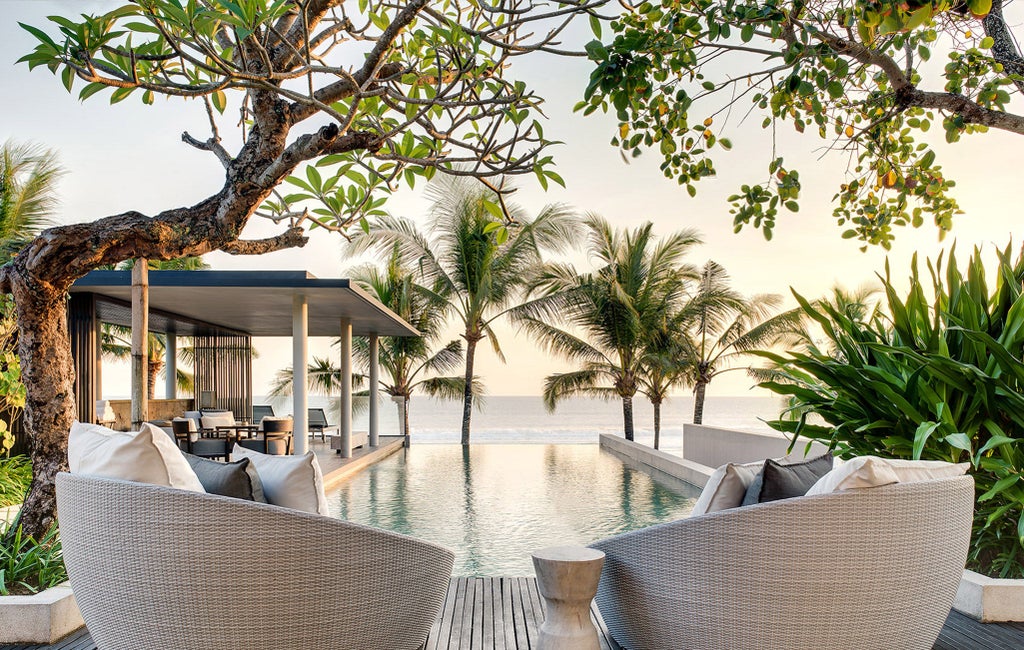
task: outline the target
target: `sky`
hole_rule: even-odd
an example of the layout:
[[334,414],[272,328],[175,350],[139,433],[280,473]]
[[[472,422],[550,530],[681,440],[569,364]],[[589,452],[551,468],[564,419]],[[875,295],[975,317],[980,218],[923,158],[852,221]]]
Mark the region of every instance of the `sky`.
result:
[[[513,72],[545,98],[545,135],[565,143],[550,150],[567,187],[543,191],[532,178],[521,181],[516,201],[534,214],[548,203],[565,203],[582,212],[600,213],[618,227],[632,228],[650,220],[660,234],[686,227],[699,229],[705,242],[689,258],[698,265],[711,258],[729,270],[735,287],[744,293],[781,293],[792,307],[791,288],[808,297],[822,296],[836,283],[851,288],[873,281],[888,257],[897,278],[906,276],[911,255],[933,256],[956,240],[962,258],[971,245],[989,246],[1024,241],[1024,223],[1020,218],[1020,149],[1024,139],[997,131],[969,137],[954,146],[933,142],[946,177],[957,180],[955,195],[964,211],[943,243],[932,226],[900,231],[891,252],[876,248],[861,253],[857,240],[843,240],[832,216],[831,198],[845,172],[845,159],[820,152],[822,141],[781,130],[778,144],[790,167],[800,169],[804,188],[801,212],[781,215],[772,242],[751,228],[734,235],[726,197],[744,184],[763,180],[771,143],[757,116],[731,129],[734,150],[717,158],[718,176],[701,182],[695,199],[659,172],[660,157],[655,151],[626,164],[609,142],[616,128],[611,116],[572,114],[572,106],[581,99],[590,72],[587,60],[532,57],[519,58]],[[83,222],[133,209],[148,214],[192,203],[218,190],[223,181],[222,169],[212,155],[186,146],[180,139],[183,130],[205,139],[208,129],[201,103],[172,100],[145,106],[134,97],[112,107],[100,95],[82,104],[42,67],[33,71],[14,61],[32,49],[33,39],[18,27],[18,21],[41,27],[47,15],[105,11],[121,3],[109,0],[0,0],[0,140],[29,141],[57,150],[67,173],[60,183],[60,223]],[[479,350],[476,366],[491,395],[540,395],[545,375],[570,369],[565,362],[552,358],[506,324],[496,328],[509,362],[503,365],[485,346]],[[308,271],[319,277],[342,277],[353,262],[342,258],[340,237],[317,230],[306,247],[252,258],[214,253],[205,258],[215,269],[280,269]],[[261,395],[277,370],[290,364],[290,346],[286,340],[257,339],[259,358],[254,361],[255,393]],[[419,189],[398,194],[387,204],[390,212],[422,221],[426,205]],[[709,395],[752,395],[751,381],[740,371],[718,377],[709,388]],[[128,368],[103,374],[106,397],[128,394]],[[255,218],[242,237],[256,238],[277,232],[268,223]],[[327,340],[313,340],[310,347],[313,354],[331,354]],[[584,43],[591,36],[578,29],[569,39]],[[590,262],[579,252],[572,259],[582,269]],[[1021,23],[1021,16],[1007,15],[1011,24]]]

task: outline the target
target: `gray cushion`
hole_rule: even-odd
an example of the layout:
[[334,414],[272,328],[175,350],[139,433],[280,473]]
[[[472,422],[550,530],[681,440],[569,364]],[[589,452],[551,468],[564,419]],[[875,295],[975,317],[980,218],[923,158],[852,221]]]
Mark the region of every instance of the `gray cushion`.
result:
[[185,453],[184,455],[198,477],[200,482],[207,493],[215,494],[263,503],[267,502],[264,493],[262,483],[258,474],[248,458],[232,462],[224,463]]
[[818,480],[832,469],[833,458],[830,453],[799,463],[783,464],[771,459],[766,460],[763,467],[748,488],[742,502],[743,506],[806,495],[805,494]]

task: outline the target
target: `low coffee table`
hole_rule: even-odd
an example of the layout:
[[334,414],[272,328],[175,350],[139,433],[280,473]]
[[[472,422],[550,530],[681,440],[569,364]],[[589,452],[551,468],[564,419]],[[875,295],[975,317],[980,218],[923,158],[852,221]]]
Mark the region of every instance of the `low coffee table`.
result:
[[605,555],[602,551],[580,546],[546,547],[532,554],[540,594],[544,599],[546,606],[545,620],[541,626],[538,648],[542,650],[599,650],[598,632],[591,619],[590,606],[597,590]]

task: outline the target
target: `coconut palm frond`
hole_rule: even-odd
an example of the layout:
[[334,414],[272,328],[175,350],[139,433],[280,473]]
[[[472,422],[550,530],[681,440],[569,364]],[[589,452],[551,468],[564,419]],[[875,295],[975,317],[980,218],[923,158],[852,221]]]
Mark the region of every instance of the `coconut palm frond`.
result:
[[556,373],[548,376],[544,381],[543,397],[545,408],[550,412],[554,412],[559,402],[569,397],[583,395],[601,397],[607,399],[615,398],[616,394],[613,390],[598,383],[606,376],[602,371],[591,369],[585,369],[563,373]]

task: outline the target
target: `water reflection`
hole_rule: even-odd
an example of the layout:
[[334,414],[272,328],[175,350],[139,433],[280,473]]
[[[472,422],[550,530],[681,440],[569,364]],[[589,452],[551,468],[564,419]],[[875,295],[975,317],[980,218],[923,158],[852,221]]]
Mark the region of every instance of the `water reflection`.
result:
[[533,575],[529,552],[545,546],[564,544],[586,544],[609,535],[682,517],[690,511],[699,491],[683,482],[650,476],[627,467],[595,445],[514,445],[478,444],[474,446],[417,444],[363,471],[329,495],[332,514],[349,520],[408,534],[446,546],[457,552],[455,575]]

